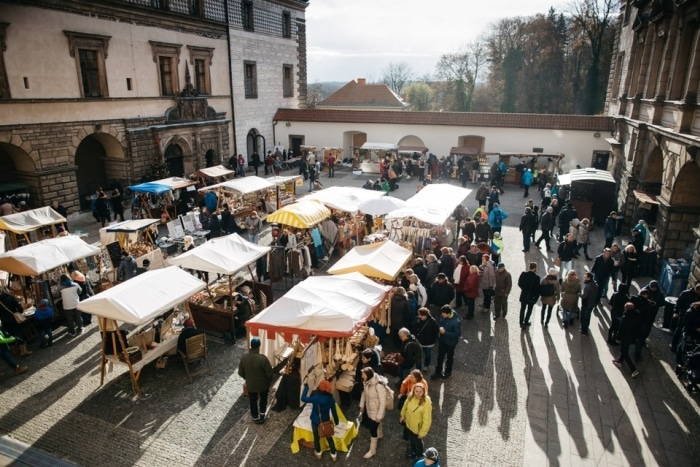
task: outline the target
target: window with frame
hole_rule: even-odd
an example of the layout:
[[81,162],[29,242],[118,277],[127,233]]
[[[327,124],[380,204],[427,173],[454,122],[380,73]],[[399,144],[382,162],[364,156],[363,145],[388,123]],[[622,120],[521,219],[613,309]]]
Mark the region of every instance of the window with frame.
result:
[[245,98],[257,98],[257,76],[256,63],[254,62],[244,61],[244,76]]
[[212,93],[211,84],[211,67],[214,49],[201,47],[188,46],[190,57],[190,63],[193,67],[194,75],[194,86],[199,94],[209,95]]
[[282,34],[284,38],[291,38],[292,34],[291,20],[291,16],[290,12],[283,12],[282,23]]
[[244,29],[250,31],[254,31],[254,11],[252,2],[248,1],[243,1],[241,5],[242,21],[242,25]]
[[111,36],[105,36],[93,34],[87,34],[70,31],[63,31],[68,39],[70,56],[75,58],[78,69],[78,77],[81,96],[86,98],[105,97],[109,97],[107,82],[105,60],[108,56],[108,47]]
[[283,97],[294,97],[293,88],[293,65],[283,65]]
[[173,96],[178,94],[179,90],[179,83],[178,68],[180,56],[180,52],[182,45],[178,44],[172,44],[149,41],[152,47],[153,55],[153,60],[157,65],[160,93],[163,96]]

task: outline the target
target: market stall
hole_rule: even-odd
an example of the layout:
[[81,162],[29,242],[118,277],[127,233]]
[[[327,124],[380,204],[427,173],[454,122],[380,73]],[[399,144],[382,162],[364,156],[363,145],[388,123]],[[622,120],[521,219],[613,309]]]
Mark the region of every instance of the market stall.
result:
[[219,165],[211,167],[205,168],[200,169],[193,174],[199,181],[201,185],[206,185],[209,180],[214,181],[214,183],[226,181],[228,178],[233,176],[235,172],[232,170],[227,168],[222,165]]
[[380,174],[379,166],[380,161],[385,158],[388,153],[395,152],[398,150],[399,146],[391,143],[377,143],[365,142],[359,149],[359,168],[364,173]]
[[539,171],[547,170],[550,176],[560,173],[561,162],[565,155],[560,153],[508,153],[502,152],[498,154],[498,162],[503,161],[508,169],[504,180],[506,182],[520,184],[520,175],[516,171],[516,166],[520,164],[526,165],[530,164]]
[[[102,337],[100,368],[100,386],[104,384],[105,372],[115,364],[127,366],[134,390],[138,397],[144,397],[138,381],[144,366],[167,354],[175,354],[180,326],[186,316],[186,303],[183,309],[181,304],[189,297],[204,289],[207,284],[175,266],[146,272],[102,292],[79,303],[78,310],[97,316]],[[151,325],[155,319],[163,315],[167,315],[155,326]],[[130,329],[120,329],[120,326]]]
[[579,219],[587,218],[593,223],[602,225],[612,210],[616,210],[616,197],[617,183],[610,172],[592,168],[571,170],[568,174],[560,174],[557,178],[557,185],[571,185],[570,198],[572,204],[576,209]]
[[296,187],[304,185],[303,175],[294,175],[290,176],[278,176],[268,177],[266,180],[276,185],[275,194],[267,199],[268,212],[272,212],[284,206],[294,203],[296,200]]
[[398,245],[391,240],[365,245],[356,246],[334,264],[327,272],[332,275],[345,274],[353,272],[357,272],[369,278],[378,279],[390,282],[394,281],[412,258],[412,252]]
[[390,238],[403,246],[421,254],[426,250],[430,248],[430,244],[434,241],[443,246],[452,246],[457,228],[456,223],[451,218],[455,208],[467,198],[472,190],[446,184],[432,184],[426,186],[406,201],[406,207],[388,213],[386,217],[387,227],[390,231]]
[[164,179],[140,184],[128,187],[136,194],[135,202],[132,207],[132,215],[136,218],[155,218],[167,221],[177,217],[180,211],[184,211],[182,207],[178,208],[178,204],[181,204],[182,190],[193,191],[195,190],[196,181],[179,177],[171,177]]
[[47,238],[51,238],[57,236],[57,226],[65,223],[66,219],[50,207],[42,207],[35,209],[21,212],[0,217],[0,230],[6,231],[10,243],[10,247],[14,248]]
[[[367,322],[380,314],[386,317],[388,296],[392,287],[380,285],[358,273],[351,273],[334,276],[314,276],[298,284],[273,304],[246,323],[251,335],[260,337],[262,344],[260,352],[268,357],[274,365],[281,345],[294,344],[295,351],[291,358],[298,360],[285,368],[297,368],[296,377],[300,381],[300,375],[306,375],[306,380],[313,390],[322,378],[331,380],[336,390],[351,391],[354,382],[355,368],[359,360],[359,353],[363,348],[376,346],[377,338],[369,330]],[[303,412],[295,424],[295,431],[293,435],[292,452],[298,452],[300,440],[307,440],[313,434],[308,431]],[[343,440],[344,433],[337,433],[339,446],[347,446],[349,440]],[[346,427],[351,430],[356,429],[354,425]]]
[[88,244],[77,236],[70,235],[40,241],[11,250],[0,255],[0,270],[8,272],[11,278],[6,285],[22,306],[26,319],[20,323],[26,337],[31,337],[34,333],[30,318],[34,312],[34,305],[39,303],[43,299],[48,299],[56,319],[62,315],[61,299],[55,300],[55,296],[60,296],[58,289],[61,273],[68,273],[67,266],[72,263],[78,270],[86,272],[88,268],[86,264],[82,264],[81,260],[92,257],[96,257],[98,261],[93,261],[99,271],[99,261],[100,249]]
[[326,243],[324,247],[324,238],[336,238],[332,233],[322,234],[320,224],[331,216],[331,211],[321,203],[315,200],[302,200],[293,204],[285,206],[268,216],[266,222],[280,224],[286,227],[283,232],[292,241],[286,245],[273,247],[280,252],[273,252],[271,258],[270,271],[285,270],[293,280],[297,277],[304,278],[311,274],[311,268],[317,266],[319,259],[325,258],[330,249]]
[[105,273],[112,283],[116,281],[116,272],[121,260],[121,250],[127,251],[137,262],[137,266],[141,267],[147,258],[150,262],[150,269],[158,269],[164,267],[163,254],[155,242],[158,233],[157,226],[161,221],[158,219],[135,219],[114,224],[100,229],[100,243],[105,250],[104,259]]
[[[188,300],[189,308],[199,327],[213,333],[236,335],[237,328],[243,330],[244,323],[256,310],[264,308],[273,301],[271,285],[254,282],[255,276],[250,268],[251,264],[269,253],[270,247],[252,244],[235,233],[224,237],[215,238],[199,246],[176,257],[168,259],[168,264],[192,270],[204,271],[226,276],[211,286],[207,286],[206,293],[199,293]],[[247,267],[250,274],[250,280],[238,272]]]
[[202,188],[197,191],[202,192],[216,192],[218,200],[218,208],[222,207],[224,203],[228,205],[232,215],[236,218],[243,218],[247,216],[253,211],[260,213],[261,219],[265,218],[265,212],[269,212],[267,209],[269,200],[275,191],[275,184],[263,178],[256,176],[247,176],[219,183]]

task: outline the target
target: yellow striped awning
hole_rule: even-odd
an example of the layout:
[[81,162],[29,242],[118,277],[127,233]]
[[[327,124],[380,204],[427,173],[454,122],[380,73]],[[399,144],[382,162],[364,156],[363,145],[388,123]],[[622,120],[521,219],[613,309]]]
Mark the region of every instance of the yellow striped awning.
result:
[[331,216],[331,211],[318,201],[310,200],[305,200],[286,206],[267,216],[266,222],[271,223],[277,223],[297,228],[310,228]]

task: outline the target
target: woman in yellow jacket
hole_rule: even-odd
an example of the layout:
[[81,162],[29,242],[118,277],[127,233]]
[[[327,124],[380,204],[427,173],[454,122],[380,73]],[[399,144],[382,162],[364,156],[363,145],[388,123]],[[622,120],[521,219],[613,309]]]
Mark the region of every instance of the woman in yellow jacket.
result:
[[408,433],[410,443],[407,458],[415,458],[422,455],[424,451],[423,440],[430,428],[432,420],[432,405],[430,397],[426,393],[425,385],[417,382],[413,387],[411,393],[408,398],[401,411],[400,423],[405,423]]

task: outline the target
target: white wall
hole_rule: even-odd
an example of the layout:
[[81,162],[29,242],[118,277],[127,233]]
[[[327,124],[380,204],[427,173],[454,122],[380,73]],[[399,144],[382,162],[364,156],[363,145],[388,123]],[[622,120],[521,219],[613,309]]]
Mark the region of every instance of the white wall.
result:
[[367,134],[367,141],[391,143],[396,144],[407,135],[414,135],[422,140],[431,152],[439,156],[449,154],[450,148],[458,145],[458,137],[468,135],[484,136],[484,152],[507,152],[530,153],[533,148],[543,148],[544,153],[562,153],[566,155],[562,162],[562,169],[566,171],[575,168],[576,164],[586,167],[590,165],[593,151],[598,150],[610,151],[610,145],[604,140],[610,134],[600,133],[599,137],[594,136],[595,131],[556,130],[536,129],[448,126],[335,123],[296,122],[292,121],[288,127],[281,121],[276,127],[276,139],[289,147],[289,135],[305,135],[305,145],[320,147],[344,146],[345,154],[352,154],[348,143],[343,141],[343,133],[349,131],[363,132]]

